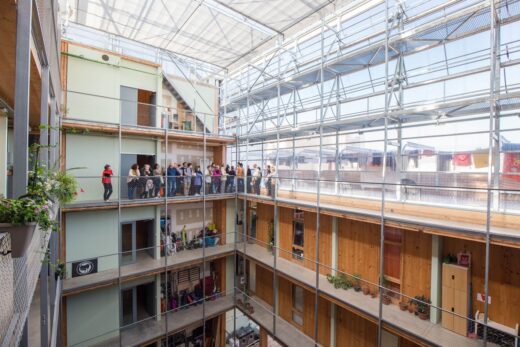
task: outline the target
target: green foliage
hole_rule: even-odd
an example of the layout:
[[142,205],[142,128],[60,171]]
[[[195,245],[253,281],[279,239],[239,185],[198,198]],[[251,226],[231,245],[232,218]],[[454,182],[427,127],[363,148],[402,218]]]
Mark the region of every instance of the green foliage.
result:
[[329,283],[333,284],[334,288],[338,289],[340,288],[346,290],[347,290],[353,287],[353,284],[351,280],[344,274],[340,274],[339,276],[335,276],[330,274],[327,274],[327,279]]
[[429,298],[423,295],[419,296],[415,296],[411,301],[411,304],[413,304],[417,305],[417,312],[422,313],[429,313],[430,307],[431,302]]
[[274,245],[274,222],[275,221],[271,220],[268,225],[268,249],[271,250],[273,249]]
[[55,229],[57,226],[56,222],[51,218],[50,211],[50,205],[47,203],[42,203],[37,200],[25,198],[21,199],[0,199],[0,223],[7,223],[15,225],[24,225],[35,222],[44,230]]

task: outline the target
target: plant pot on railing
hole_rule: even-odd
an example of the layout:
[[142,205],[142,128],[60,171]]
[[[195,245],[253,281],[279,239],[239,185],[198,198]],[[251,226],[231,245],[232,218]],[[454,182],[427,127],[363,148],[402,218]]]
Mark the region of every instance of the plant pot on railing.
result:
[[24,256],[32,240],[35,228],[36,228],[36,223],[32,222],[24,225],[15,225],[7,223],[0,223],[0,232],[7,232],[10,234],[11,242],[11,258],[19,258]]

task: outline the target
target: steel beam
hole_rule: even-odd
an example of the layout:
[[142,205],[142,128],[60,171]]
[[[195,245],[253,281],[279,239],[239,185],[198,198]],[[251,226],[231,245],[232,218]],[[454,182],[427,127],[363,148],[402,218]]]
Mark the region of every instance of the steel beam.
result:
[[31,47],[32,0],[19,0],[17,4],[16,53],[15,84],[14,136],[13,175],[13,196],[16,198],[26,193],[27,189],[29,165],[29,153],[28,149],[29,141],[29,116],[31,65]]
[[44,165],[49,168],[48,158],[49,126],[49,119],[48,115],[49,105],[49,65],[44,65],[46,66],[42,66],[41,73],[41,92],[40,115],[40,137],[39,142],[42,147],[39,152],[40,159],[40,163]]

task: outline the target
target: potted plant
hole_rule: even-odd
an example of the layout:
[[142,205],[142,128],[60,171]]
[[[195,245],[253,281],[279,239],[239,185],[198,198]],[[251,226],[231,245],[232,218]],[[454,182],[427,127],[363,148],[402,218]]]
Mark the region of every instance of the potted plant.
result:
[[373,298],[377,298],[379,294],[379,288],[378,286],[374,286],[372,290],[371,291],[371,297]]
[[274,252],[274,222],[275,221],[271,220],[268,225],[268,250],[271,250],[269,251]]
[[44,230],[50,229],[54,223],[50,215],[50,208],[48,204],[42,204],[35,200],[27,198],[21,199],[0,199],[0,231],[9,232],[11,236],[11,257],[18,258],[23,256],[30,244],[37,224]]
[[370,293],[370,289],[368,285],[363,285],[362,287],[362,291],[364,295],[369,295]]
[[429,304],[432,302],[426,296],[422,295],[423,296],[417,296],[415,297],[416,309],[416,315],[418,315],[420,319],[425,320],[429,319],[430,308]]
[[354,290],[357,292],[361,291],[361,275],[358,273],[354,273],[356,274],[353,274],[354,281],[353,286]]
[[406,311],[408,307],[408,303],[405,301],[401,301],[400,300],[399,305],[400,310],[405,311]]
[[384,305],[388,305],[391,303],[391,299],[389,290],[387,289],[388,285],[388,281],[385,279],[383,280],[382,297],[382,301]]
[[413,314],[415,311],[415,307],[416,305],[414,300],[412,299],[410,299],[408,303],[408,312]]

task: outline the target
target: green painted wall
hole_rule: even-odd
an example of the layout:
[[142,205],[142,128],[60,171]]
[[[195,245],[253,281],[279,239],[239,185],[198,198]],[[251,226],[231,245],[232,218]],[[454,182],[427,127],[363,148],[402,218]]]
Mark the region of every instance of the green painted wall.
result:
[[[101,182],[101,175],[105,164],[110,164],[115,176],[120,175],[119,164],[119,143],[117,138],[108,136],[84,135],[66,134],[66,167],[69,168],[81,167],[82,169],[72,171],[71,173],[78,177],[79,184],[82,191],[78,192],[76,202],[97,200],[102,200],[103,190],[103,186]],[[112,182],[114,191],[111,199],[116,200],[118,197],[119,186],[117,177],[113,177]],[[127,175],[127,169],[123,175]]]
[[[148,139],[126,138],[122,138],[122,150],[121,148],[122,153],[131,154],[137,154],[156,155],[157,151],[156,141]],[[127,173],[129,168],[124,171]]]
[[69,346],[91,346],[95,344],[108,339],[117,337],[119,333],[119,307],[118,286],[112,286],[67,297],[67,340]]
[[118,245],[119,241],[118,236],[119,230],[117,210],[103,211],[75,212],[66,214],[66,233],[67,277],[71,277],[71,262],[83,259],[98,258],[98,271],[102,271],[118,267],[118,258],[117,253],[119,249]]
[[[79,46],[69,45],[68,54],[67,87],[67,117],[77,119],[111,123],[119,123],[120,109],[120,87],[125,86],[157,92],[161,91],[157,96],[156,104],[160,105],[162,101],[162,93],[161,89],[162,77],[160,68],[123,59],[118,56]],[[103,61],[101,57],[104,53],[109,57],[108,61]],[[158,116],[162,113],[158,110]]]

